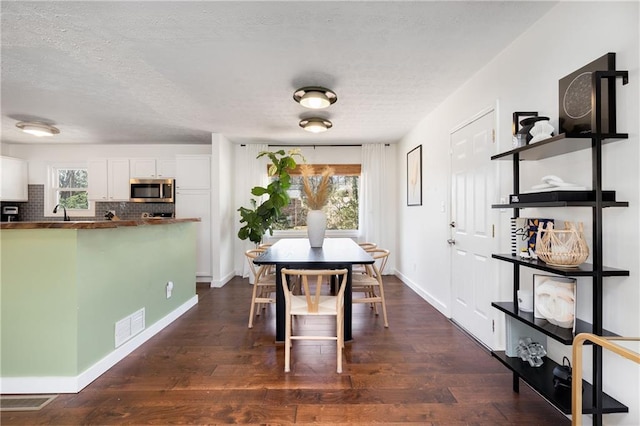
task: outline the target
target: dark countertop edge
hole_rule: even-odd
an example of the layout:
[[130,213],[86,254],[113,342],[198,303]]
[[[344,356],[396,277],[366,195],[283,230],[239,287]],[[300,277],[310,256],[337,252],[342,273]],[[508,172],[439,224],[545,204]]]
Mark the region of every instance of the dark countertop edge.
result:
[[162,219],[146,219],[107,221],[108,220],[86,221],[42,221],[20,222],[4,222],[0,223],[0,229],[4,230],[9,229],[97,229],[114,228],[132,226],[157,225],[163,225],[190,222],[200,222],[201,218],[166,218]]

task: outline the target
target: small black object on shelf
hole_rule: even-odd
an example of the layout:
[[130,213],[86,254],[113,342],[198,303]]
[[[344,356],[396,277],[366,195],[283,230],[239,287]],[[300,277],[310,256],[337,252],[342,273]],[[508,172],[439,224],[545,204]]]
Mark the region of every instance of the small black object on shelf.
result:
[[[557,191],[546,191],[530,193],[511,194],[509,199],[511,204],[512,203],[552,202],[561,201],[595,201],[596,195],[594,190],[559,190]],[[612,202],[616,200],[615,195],[615,191],[602,191],[602,200]]]
[[553,368],[553,378],[554,388],[566,388],[570,389],[572,382],[572,368],[570,362],[566,356],[562,358],[564,363]]

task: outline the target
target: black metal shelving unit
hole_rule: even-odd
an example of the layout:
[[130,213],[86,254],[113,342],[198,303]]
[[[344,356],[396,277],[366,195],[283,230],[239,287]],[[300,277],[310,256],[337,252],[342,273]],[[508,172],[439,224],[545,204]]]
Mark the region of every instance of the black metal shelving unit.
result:
[[[559,327],[534,317],[532,313],[521,312],[518,308],[517,291],[520,286],[520,268],[525,267],[552,273],[561,276],[591,277],[593,284],[593,323],[576,319],[576,333],[587,332],[603,336],[616,336],[613,332],[603,329],[602,300],[604,277],[629,276],[629,271],[605,266],[602,262],[603,239],[602,234],[603,218],[602,209],[612,207],[628,207],[628,201],[604,201],[602,191],[602,145],[626,139],[629,134],[617,133],[601,134],[600,129],[600,79],[607,79],[610,83],[617,78],[622,78],[624,85],[628,82],[628,71],[612,71],[608,72],[596,72],[595,107],[595,132],[590,134],[568,137],[564,133],[536,143],[520,147],[492,156],[491,160],[510,160],[513,166],[513,194],[519,194],[519,163],[524,160],[536,161],[582,150],[592,150],[592,182],[594,201],[565,201],[494,204],[492,208],[512,208],[514,217],[519,217],[519,210],[527,208],[587,207],[592,209],[593,240],[591,246],[592,264],[585,263],[575,268],[561,268],[548,265],[539,260],[525,259],[509,254],[493,254],[492,258],[511,263],[513,267],[513,302],[493,302],[492,306],[512,318],[565,345],[571,345],[575,335],[573,330]],[[495,351],[491,354],[513,372],[513,388],[516,393],[519,389],[519,379],[523,380],[563,412],[571,414],[571,392],[567,389],[554,389],[552,370],[558,364],[547,358],[542,367],[534,368],[516,358],[507,357],[504,351]],[[593,344],[593,383],[583,382],[583,413],[593,415],[595,425],[602,425],[602,414],[628,412],[628,407],[602,392],[602,348]],[[615,130],[615,111],[609,111],[611,128]]]
[[[549,378],[553,376],[553,369],[559,364],[544,356],[544,364],[540,367],[530,367],[528,363],[522,362],[519,358],[507,357],[503,351],[495,351],[491,354],[523,380],[565,414],[571,414],[571,390],[564,388],[554,388],[553,383]],[[608,395],[602,394],[603,406],[601,413],[605,414],[628,412],[628,407]],[[593,391],[593,386],[587,382],[583,380],[583,414],[594,414]]]

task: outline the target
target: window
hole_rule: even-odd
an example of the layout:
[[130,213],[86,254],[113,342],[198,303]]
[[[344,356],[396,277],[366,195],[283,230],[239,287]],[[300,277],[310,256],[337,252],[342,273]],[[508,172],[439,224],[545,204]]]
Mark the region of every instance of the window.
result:
[[45,216],[53,216],[52,212],[54,208],[58,204],[66,209],[68,216],[94,216],[94,206],[88,199],[88,172],[86,166],[78,165],[53,165],[49,167],[49,183],[45,197],[47,201],[45,204]]
[[[327,214],[327,230],[358,230],[359,220],[359,184],[361,166],[357,165],[328,165],[334,169],[334,174],[331,179],[332,189],[328,202],[324,210]],[[291,174],[291,186],[289,190],[290,202],[288,206],[282,210],[282,215],[277,224],[274,225],[274,230],[306,230],[306,215],[308,210],[302,196],[303,179],[298,167]],[[326,165],[312,165],[317,174],[314,178],[320,179],[320,174]]]

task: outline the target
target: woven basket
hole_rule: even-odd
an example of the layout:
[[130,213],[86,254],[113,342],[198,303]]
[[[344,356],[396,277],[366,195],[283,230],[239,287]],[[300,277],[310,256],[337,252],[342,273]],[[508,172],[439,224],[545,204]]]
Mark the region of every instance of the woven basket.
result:
[[583,234],[583,224],[579,223],[577,227],[573,222],[565,222],[565,230],[554,229],[552,222],[547,222],[545,229],[539,228],[537,237],[536,254],[539,259],[552,266],[565,267],[576,267],[585,262],[589,255],[589,250]]

